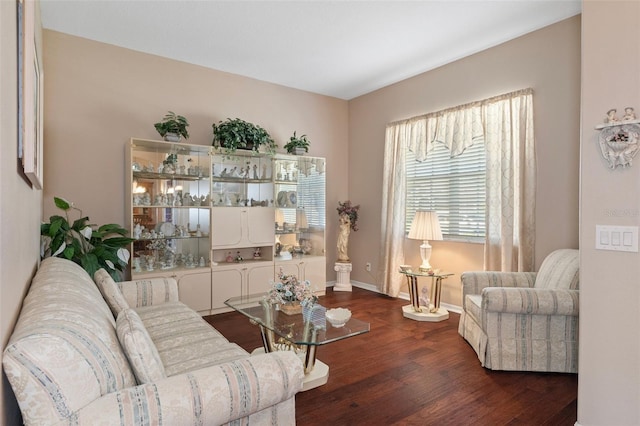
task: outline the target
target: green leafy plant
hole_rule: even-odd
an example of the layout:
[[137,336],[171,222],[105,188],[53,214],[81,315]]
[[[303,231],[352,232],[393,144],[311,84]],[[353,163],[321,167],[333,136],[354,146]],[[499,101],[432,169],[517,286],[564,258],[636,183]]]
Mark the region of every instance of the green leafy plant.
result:
[[305,134],[299,137],[296,136],[296,132],[295,130],[293,136],[290,137],[290,141],[284,146],[288,153],[294,153],[296,148],[303,148],[307,153],[310,143]]
[[[83,267],[92,278],[97,269],[104,268],[116,281],[120,281],[130,258],[129,251],[125,248],[134,240],[124,236],[129,232],[118,224],[106,224],[96,228],[96,225],[89,224],[89,217],[82,217],[82,211],[74,207],[73,204],[62,198],[54,197],[54,204],[65,212],[65,216],[55,215],[50,217],[50,222],[41,224],[41,258],[58,257],[69,259]],[[69,224],[69,210],[78,210],[80,218]]]
[[213,145],[224,149],[225,153],[229,154],[239,149],[248,149],[258,153],[260,147],[264,146],[267,153],[273,155],[277,146],[274,140],[265,129],[257,125],[250,123],[238,118],[232,119],[228,119],[212,125],[214,138]]
[[168,133],[173,133],[177,135],[180,135],[186,139],[190,138],[186,127],[190,126],[187,120],[184,116],[178,115],[171,111],[168,111],[161,122],[155,123],[154,125],[159,134],[163,137]]

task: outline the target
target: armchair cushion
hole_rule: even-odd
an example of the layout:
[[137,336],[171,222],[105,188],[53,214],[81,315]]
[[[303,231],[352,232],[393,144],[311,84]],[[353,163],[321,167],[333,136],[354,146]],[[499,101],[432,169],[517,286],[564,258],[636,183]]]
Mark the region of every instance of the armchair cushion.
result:
[[541,315],[566,315],[577,316],[579,312],[578,297],[578,290],[565,290],[517,288],[490,288],[484,288],[481,298],[483,311],[520,314]]
[[530,288],[534,286],[536,276],[536,272],[511,272],[480,271],[476,272],[464,272],[461,277],[463,294],[463,307],[467,310],[466,301],[467,295],[481,295],[483,290],[488,287],[502,287],[525,288]]
[[579,287],[579,258],[577,250],[567,249],[563,249],[555,251],[547,256],[540,267],[535,283],[535,288],[553,288],[572,289],[577,290]]

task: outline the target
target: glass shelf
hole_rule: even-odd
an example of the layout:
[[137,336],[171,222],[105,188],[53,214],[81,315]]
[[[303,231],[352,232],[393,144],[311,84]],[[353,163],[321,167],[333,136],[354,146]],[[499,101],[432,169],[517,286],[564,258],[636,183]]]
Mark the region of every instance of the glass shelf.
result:
[[192,175],[165,173],[160,173],[144,171],[139,171],[133,170],[133,178],[149,179],[158,180],[185,180],[189,181],[206,180],[210,179],[208,175]]

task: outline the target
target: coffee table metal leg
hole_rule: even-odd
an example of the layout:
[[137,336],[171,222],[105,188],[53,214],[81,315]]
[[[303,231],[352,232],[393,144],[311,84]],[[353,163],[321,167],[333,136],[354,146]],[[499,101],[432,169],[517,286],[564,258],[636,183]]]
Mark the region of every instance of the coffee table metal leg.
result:
[[260,328],[262,341],[265,352],[270,353],[268,352],[273,352],[276,350],[275,343],[275,339],[274,332],[261,325],[259,325]]
[[[317,347],[314,343],[310,345],[305,345],[306,347],[305,359],[304,363],[305,373],[310,373],[313,369],[315,365],[316,357],[316,351]],[[311,342],[316,343],[317,331],[314,327],[311,331]]]

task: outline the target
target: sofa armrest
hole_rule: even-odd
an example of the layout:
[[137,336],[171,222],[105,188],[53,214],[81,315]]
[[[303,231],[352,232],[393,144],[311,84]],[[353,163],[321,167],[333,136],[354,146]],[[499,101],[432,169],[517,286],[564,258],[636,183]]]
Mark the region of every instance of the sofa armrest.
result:
[[[72,414],[75,424],[108,424],[112,425],[147,424],[185,424],[220,425],[245,417],[269,407],[291,399],[302,387],[304,374],[301,360],[291,350],[254,356],[166,378],[155,382],[126,389],[105,395]],[[282,422],[295,423],[295,416],[292,420],[282,419]]]
[[493,312],[536,315],[554,315],[579,316],[579,291],[567,289],[510,288],[500,288],[490,287],[484,289],[482,293],[482,309],[489,312]]
[[533,287],[536,276],[536,272],[505,272],[480,271],[476,272],[464,272],[461,276],[463,295],[463,300],[468,295],[480,295],[485,287],[511,287],[526,288]]
[[179,302],[177,281],[173,278],[151,278],[149,279],[140,279],[132,281],[126,281],[117,283],[123,295],[130,307],[135,308],[146,306],[156,305],[169,302]]

